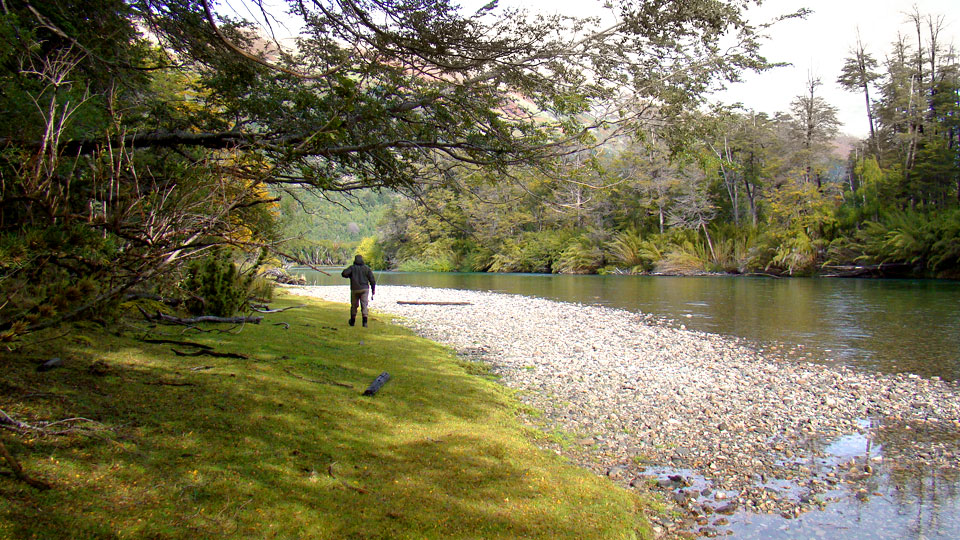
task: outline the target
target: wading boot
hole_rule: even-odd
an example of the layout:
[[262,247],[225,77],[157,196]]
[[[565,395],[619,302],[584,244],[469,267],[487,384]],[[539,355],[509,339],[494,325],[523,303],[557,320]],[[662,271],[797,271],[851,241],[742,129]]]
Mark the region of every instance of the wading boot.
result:
[[367,327],[368,325],[368,317],[363,317],[362,320],[362,325],[363,327]]
[[354,326],[356,321],[355,315],[354,317],[351,317],[348,322],[350,326]]

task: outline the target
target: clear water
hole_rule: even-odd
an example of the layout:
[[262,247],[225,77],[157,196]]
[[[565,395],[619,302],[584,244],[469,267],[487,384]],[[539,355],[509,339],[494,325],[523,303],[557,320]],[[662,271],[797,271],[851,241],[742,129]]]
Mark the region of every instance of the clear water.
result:
[[[668,318],[691,329],[745,338],[754,342],[783,344],[800,358],[849,365],[889,373],[914,373],[926,377],[938,376],[946,380],[960,380],[960,281],[818,279],[798,278],[786,279],[727,277],[583,276],[571,275],[377,272],[380,286],[405,285],[491,291],[540,297],[564,301],[609,306]],[[296,271],[317,285],[344,284],[338,270],[329,277],[314,271]]]
[[[573,276],[561,275],[402,273],[377,273],[379,286],[402,285],[492,291],[614,307],[658,316],[690,329],[739,337],[770,348],[775,353],[791,352],[798,359],[847,365],[887,373],[905,372],[960,381],[960,281],[890,280],[786,279],[728,277]],[[825,469],[850,462],[872,465],[874,473],[862,482],[841,485],[826,494],[826,509],[807,512],[794,519],[741,511],[729,517],[729,524],[715,527],[722,537],[757,540],[830,539],[927,540],[960,539],[960,463],[940,468],[904,462],[899,456],[910,456],[919,433],[905,428],[881,431],[864,419],[860,431],[822,442],[826,457],[808,465]],[[656,467],[646,472],[662,477],[678,473],[695,480],[696,488],[707,487],[706,480],[691,471]],[[298,271],[316,285],[343,285],[339,270],[331,276],[309,271]],[[932,435],[937,445],[960,446],[960,435],[954,427]],[[788,481],[770,479],[770,487],[799,498],[804,490]]]

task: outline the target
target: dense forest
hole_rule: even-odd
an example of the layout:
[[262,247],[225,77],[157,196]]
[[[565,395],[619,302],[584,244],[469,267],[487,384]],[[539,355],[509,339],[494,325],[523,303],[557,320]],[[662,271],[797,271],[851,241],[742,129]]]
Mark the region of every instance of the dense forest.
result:
[[[811,76],[787,110],[772,116],[751,111],[747,95],[743,105],[690,112],[644,126],[638,132],[590,141],[547,165],[512,167],[505,171],[462,170],[420,190],[412,197],[395,197],[376,235],[360,249],[377,265],[407,270],[573,273],[657,273],[680,274],[715,272],[800,275],[960,277],[960,65],[953,45],[941,41],[943,18],[915,13],[887,51],[869,52],[855,40],[842,71],[827,81]],[[839,135],[836,109],[820,96],[824,84],[835,83],[864,96],[869,137],[858,141]]]
[[[134,307],[228,316],[271,290],[264,276],[286,262],[333,262],[359,248],[377,265],[430,259],[433,252],[476,268],[520,268],[508,258],[511,244],[529,249],[525,234],[573,238],[599,226],[614,231],[628,222],[605,223],[587,202],[575,209],[579,222],[548,214],[540,199],[561,198],[577,171],[585,184],[605,175],[607,149],[655,124],[681,126],[710,92],[748,71],[761,71],[772,66],[758,51],[764,27],[748,22],[747,8],[759,2],[612,1],[606,4],[615,23],[589,18],[534,14],[491,2],[469,13],[448,0],[213,0],[0,1],[0,342],[11,350],[35,333],[77,320],[113,324]],[[476,199],[514,200],[516,216],[484,209],[480,214],[443,216],[447,221],[431,222],[439,202],[477,213]],[[389,212],[387,230],[379,239],[371,231],[379,212]],[[420,204],[387,208],[385,201],[399,195]],[[497,267],[480,259],[495,248],[503,260]]]
[[[109,321],[126,302],[151,295],[198,313],[230,314],[267,289],[262,270],[286,263],[341,263],[357,250],[379,268],[538,272],[741,272],[956,276],[960,261],[960,211],[958,207],[958,63],[955,49],[940,41],[943,19],[919,14],[886,52],[855,47],[835,80],[867,102],[870,137],[838,155],[836,110],[820,96],[824,81],[811,77],[787,111],[769,117],[744,107],[710,108],[710,93],[747,72],[774,68],[758,51],[767,25],[749,21],[750,2],[703,1],[609,2],[612,21],[539,15],[490,3],[469,14],[452,2],[327,0],[244,3],[262,22],[248,22],[214,1],[114,0],[100,2],[8,0],[0,4],[0,339],[8,344],[40,330],[78,319]],[[291,42],[273,31],[295,20],[301,28]],[[803,10],[779,18],[803,17]]]

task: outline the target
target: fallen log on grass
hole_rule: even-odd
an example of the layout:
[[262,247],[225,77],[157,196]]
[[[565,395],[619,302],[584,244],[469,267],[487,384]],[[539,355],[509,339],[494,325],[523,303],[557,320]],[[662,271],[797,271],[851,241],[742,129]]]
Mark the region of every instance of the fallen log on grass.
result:
[[353,389],[354,387],[350,384],[338,382],[328,378],[324,378],[323,380],[314,379],[301,376],[294,373],[289,369],[285,369],[284,371],[294,377],[298,379],[320,384],[328,384]]
[[390,374],[387,372],[383,372],[377,377],[363,393],[364,396],[372,396],[376,394],[391,378]]

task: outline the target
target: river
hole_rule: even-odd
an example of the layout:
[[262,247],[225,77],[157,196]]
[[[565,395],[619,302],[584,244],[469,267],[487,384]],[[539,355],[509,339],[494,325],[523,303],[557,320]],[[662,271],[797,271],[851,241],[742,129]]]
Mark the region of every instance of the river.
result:
[[[490,291],[541,297],[560,301],[608,306],[655,315],[691,329],[744,338],[760,345],[776,346],[800,360],[841,364],[888,373],[909,373],[955,381],[960,378],[960,281],[805,278],[778,279],[717,276],[691,277],[460,273],[427,273],[377,272],[381,286],[404,285]],[[346,282],[335,271],[331,277],[311,270],[294,270],[316,285],[341,285]]]
[[[796,360],[838,364],[886,373],[909,373],[955,381],[960,379],[960,282],[916,280],[785,279],[728,277],[575,276],[569,275],[417,273],[377,272],[378,283],[383,287],[398,285],[491,291],[547,298],[560,301],[609,306],[652,315],[688,329],[739,337],[777,354],[791,351]],[[805,464],[815,471],[843,464],[871,465],[875,472],[864,481],[840,484],[825,496],[828,503],[823,510],[808,512],[794,519],[739,510],[724,524],[713,515],[706,522],[740,540],[842,539],[960,539],[960,466],[934,466],[932,462],[906,468],[892,455],[911,455],[917,441],[926,448],[957,447],[960,435],[954,426],[920,431],[905,427],[878,429],[878,418],[863,418],[862,432],[845,434],[824,442],[825,457],[810,460]],[[679,473],[703,488],[707,481],[696,472],[659,467],[646,471],[663,479]],[[315,285],[343,285],[346,281],[331,269],[332,277],[310,271],[297,271]],[[788,482],[771,480],[766,487],[800,497],[801,488]],[[696,523],[687,530],[698,531]]]

